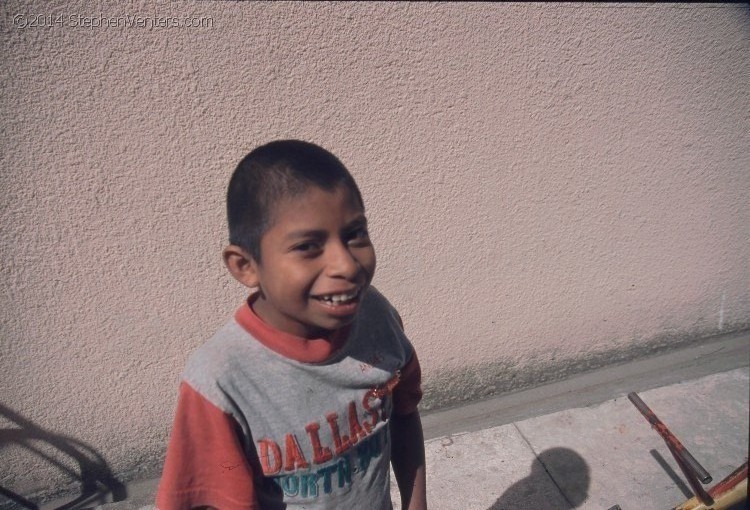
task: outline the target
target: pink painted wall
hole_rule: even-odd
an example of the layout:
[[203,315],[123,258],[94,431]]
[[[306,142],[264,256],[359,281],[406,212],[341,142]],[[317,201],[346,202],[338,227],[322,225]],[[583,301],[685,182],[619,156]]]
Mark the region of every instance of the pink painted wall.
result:
[[[380,261],[375,283],[401,311],[424,368],[427,408],[535,383],[750,325],[750,232],[747,203],[750,186],[750,10],[740,5],[624,5],[304,4],[53,2],[2,2],[0,28],[2,243],[0,428],[15,430],[14,440],[0,446],[0,485],[19,494],[49,494],[54,488],[76,488],[77,459],[59,445],[85,443],[101,455],[98,466],[124,480],[158,471],[170,424],[179,375],[187,355],[229,317],[246,293],[224,271],[219,252],[226,241],[223,194],[237,160],[256,145],[280,137],[310,139],[332,150],[348,165],[363,189]],[[130,26],[125,16],[147,18],[204,19],[204,28]]]

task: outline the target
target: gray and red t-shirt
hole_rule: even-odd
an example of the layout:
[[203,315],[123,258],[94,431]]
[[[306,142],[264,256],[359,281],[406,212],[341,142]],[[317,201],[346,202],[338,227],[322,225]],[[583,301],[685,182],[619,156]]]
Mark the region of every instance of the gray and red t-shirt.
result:
[[392,413],[404,415],[415,411],[421,396],[419,363],[412,347],[403,332],[398,314],[382,295],[371,287],[364,296],[355,321],[333,340],[299,338],[274,329],[256,317],[249,304],[243,305],[228,324],[190,356],[183,376],[176,413],[157,499],[159,510],[184,509],[203,505],[226,509],[390,509],[389,471],[390,453],[389,421]]

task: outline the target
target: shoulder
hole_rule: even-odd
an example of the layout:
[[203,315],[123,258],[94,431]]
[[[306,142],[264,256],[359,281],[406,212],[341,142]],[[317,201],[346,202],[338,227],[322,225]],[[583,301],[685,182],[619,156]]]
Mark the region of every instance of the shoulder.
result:
[[370,286],[363,297],[362,308],[362,313],[365,317],[386,320],[395,320],[398,324],[402,328],[402,321],[396,309],[374,286]]
[[238,372],[243,372],[241,365],[252,362],[255,357],[251,352],[256,343],[252,341],[250,336],[236,321],[231,320],[212,337],[189,355],[182,377],[183,381],[187,383],[195,390],[212,403],[226,412],[232,412],[233,408],[231,391],[234,386],[232,380]]
[[357,320],[357,331],[360,342],[366,348],[387,349],[394,353],[398,353],[403,362],[407,362],[413,352],[413,347],[404,333],[401,319],[396,309],[376,288],[371,286],[364,295],[359,316]]
[[236,358],[235,354],[238,347],[242,348],[247,342],[249,335],[236,321],[231,320],[220,329],[213,336],[192,352],[188,359],[185,370],[184,375],[188,376],[197,373],[208,373],[217,375],[225,371],[227,365],[232,363]]

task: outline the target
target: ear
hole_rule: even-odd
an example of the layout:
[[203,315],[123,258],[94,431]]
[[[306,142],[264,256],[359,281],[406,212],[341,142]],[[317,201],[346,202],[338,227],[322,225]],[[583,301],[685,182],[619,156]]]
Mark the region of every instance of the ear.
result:
[[245,286],[253,288],[259,286],[259,279],[258,264],[246,250],[236,245],[230,245],[224,248],[222,255],[225,265],[230,273],[234,278]]

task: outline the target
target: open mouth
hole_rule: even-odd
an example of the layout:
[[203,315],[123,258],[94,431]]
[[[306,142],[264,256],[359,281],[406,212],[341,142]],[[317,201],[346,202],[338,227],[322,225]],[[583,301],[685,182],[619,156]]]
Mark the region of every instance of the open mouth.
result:
[[322,302],[322,303],[332,307],[351,304],[356,302],[360,293],[360,287],[344,293],[318,295],[313,298]]

